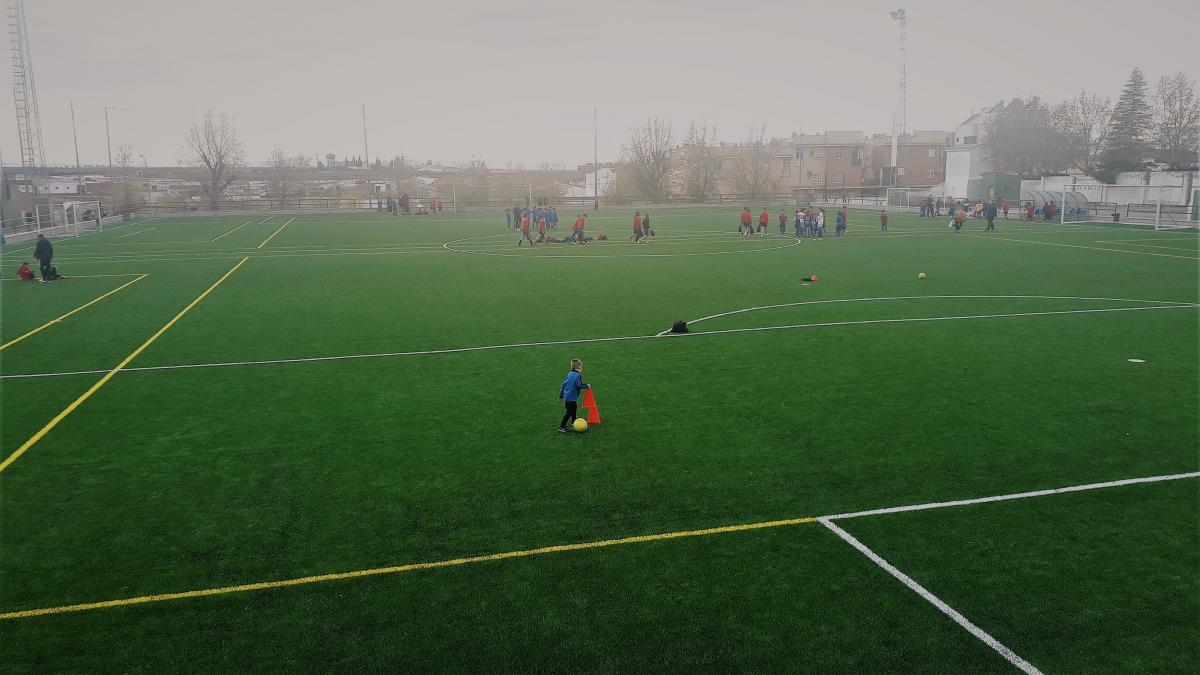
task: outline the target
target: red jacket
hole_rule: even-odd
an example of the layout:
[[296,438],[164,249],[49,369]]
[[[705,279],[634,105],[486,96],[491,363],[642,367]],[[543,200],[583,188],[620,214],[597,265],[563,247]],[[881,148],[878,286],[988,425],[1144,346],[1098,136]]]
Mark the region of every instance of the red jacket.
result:
[[752,221],[751,215],[748,210],[742,212],[741,219],[741,223],[744,225],[750,225]]
[[769,215],[767,211],[763,210],[759,216],[759,224],[766,226],[769,222]]

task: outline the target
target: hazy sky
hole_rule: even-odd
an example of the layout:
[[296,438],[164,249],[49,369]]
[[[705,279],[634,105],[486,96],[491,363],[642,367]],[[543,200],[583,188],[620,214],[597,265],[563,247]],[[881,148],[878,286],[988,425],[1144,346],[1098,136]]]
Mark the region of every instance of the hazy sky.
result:
[[[1179,70],[1200,78],[1196,31],[1200,25],[1200,0],[1082,3],[1057,0],[921,0],[816,2],[797,0],[467,0],[320,0],[26,0],[48,162],[74,163],[68,103],[74,100],[82,163],[105,164],[104,105],[131,109],[111,112],[113,146],[131,141],[152,165],[177,164],[184,156],[182,135],[192,119],[208,108],[233,116],[251,162],[261,163],[276,145],[293,154],[363,154],[361,106],[366,104],[371,155],[386,158],[402,152],[413,160],[465,161],[477,155],[496,167],[510,162],[579,164],[592,159],[592,108],[598,105],[600,160],[616,159],[630,127],[651,116],[665,117],[682,134],[691,120],[708,119],[726,140],[741,140],[752,125],[765,123],[768,135],[852,129],[889,132],[896,99],[898,30],[888,11],[903,5],[909,14],[909,128],[950,129],[974,109],[1014,95],[1059,98],[1083,87],[1115,97],[1133,66],[1141,66],[1150,81]],[[8,165],[20,163],[12,101],[0,103],[0,148]],[[11,92],[10,69],[0,69]]]

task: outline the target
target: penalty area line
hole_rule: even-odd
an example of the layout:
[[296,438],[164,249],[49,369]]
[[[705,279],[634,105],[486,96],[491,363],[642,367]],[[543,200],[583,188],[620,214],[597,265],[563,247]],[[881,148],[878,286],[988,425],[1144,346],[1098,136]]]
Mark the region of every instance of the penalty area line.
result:
[[979,627],[906,574],[902,572],[856,538],[835,524],[829,518],[818,518],[821,524],[913,591],[989,647],[995,651],[1020,670],[1031,675],[1041,675],[1041,671]]

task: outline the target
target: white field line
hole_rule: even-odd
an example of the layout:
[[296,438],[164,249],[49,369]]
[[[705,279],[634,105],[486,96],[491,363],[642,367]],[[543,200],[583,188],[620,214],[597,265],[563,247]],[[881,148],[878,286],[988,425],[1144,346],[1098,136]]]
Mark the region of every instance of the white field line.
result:
[[[326,253],[349,252],[384,252],[418,250],[444,250],[441,245],[429,246],[385,246],[359,248],[327,247],[299,247],[288,249],[283,248],[260,250],[253,247],[217,248],[164,249],[158,250],[139,250],[127,252],[103,251],[72,252],[72,259],[88,260],[93,258],[138,257],[155,255],[164,256],[186,256],[215,253],[228,254],[247,254],[256,253],[268,255],[275,253]],[[141,242],[146,245],[154,242]]]
[[928,503],[868,510],[823,516],[825,520],[839,520],[941,508],[956,507],[1078,492],[1140,484],[1196,478],[1200,478],[1200,472],[1182,473],[1111,481],[1000,495],[978,498]]
[[[744,308],[705,316],[686,322],[690,325],[700,322],[728,316],[762,310],[808,305],[905,300],[934,299],[1023,299],[1068,300],[1126,302],[1134,302],[1164,305],[1186,305],[1193,304],[1184,302],[1097,297],[1024,295],[929,295],[927,296],[898,296],[802,301]],[[659,333],[658,336],[664,336],[670,333],[669,329]]]
[[[101,259],[97,258],[77,260],[71,259],[71,265],[92,264],[112,264],[132,262],[173,262],[203,260],[238,260],[246,255],[236,254],[228,255],[196,256],[158,257],[122,256]],[[445,249],[427,250],[397,250],[321,253],[278,253],[272,252],[268,249],[249,256],[258,259],[265,259],[299,257],[374,255],[437,254],[443,254],[453,252]]]
[[[144,273],[114,273],[112,274],[73,275],[62,278],[67,279],[103,278],[114,277],[126,277],[143,276]],[[5,278],[0,280],[4,282],[21,281],[20,279],[10,278]]]
[[135,236],[147,232],[155,230],[157,228],[151,227],[146,229],[130,233],[117,236],[116,238],[125,238]]
[[[51,240],[54,242],[72,240],[88,236],[110,232],[115,230],[158,220],[160,218],[150,218],[139,221],[136,221],[100,230],[90,231],[83,234],[64,237],[56,237]],[[35,247],[31,245],[27,248],[3,251],[3,255],[19,253],[31,250]]]
[[[862,325],[892,324],[920,322],[1065,315],[1171,309],[1197,309],[1199,304],[1173,304],[1142,307],[1126,307],[953,316],[860,320],[730,329],[665,335],[658,334],[515,343],[427,350],[338,355],[295,358],[168,365],[125,368],[122,373],[149,371],[263,365],[272,365],[432,355],[521,348],[643,340],[721,335],[777,330]],[[0,379],[22,379],[107,373],[107,369],[72,371],[0,375]]]
[[896,568],[856,538],[826,518],[817,518],[820,523],[920,596],[989,647],[998,653],[1018,669],[1030,675],[1041,675],[1041,671],[979,627],[974,624],[959,612],[930,592],[913,579]]
[[[651,541],[660,541],[684,537],[701,536],[799,524],[803,522],[819,522],[875,561],[911,588],[936,605],[939,600],[906,575],[887,563],[855,538],[832,523],[830,516],[813,519],[805,518],[736,525],[727,525],[709,529],[641,535],[624,538],[545,547],[436,562],[415,563],[384,568],[363,569],[196,591],[189,591],[48,608],[0,613],[0,620],[6,620],[171,600],[264,590],[355,578],[469,564],[513,558],[519,558]],[[1091,489],[1124,485],[1133,482],[1153,482],[1200,475],[1196,474],[1160,476],[1075,486],[1074,490]],[[978,637],[986,634],[955,611],[950,616]],[[942,602],[938,608],[945,612],[949,607]],[[1035,669],[1026,672],[1036,673]]]

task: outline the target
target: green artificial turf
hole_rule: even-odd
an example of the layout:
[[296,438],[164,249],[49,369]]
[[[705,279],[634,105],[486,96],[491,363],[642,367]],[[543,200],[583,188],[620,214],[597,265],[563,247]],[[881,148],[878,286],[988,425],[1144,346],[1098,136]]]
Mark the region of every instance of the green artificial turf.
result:
[[[89,275],[138,273],[147,278],[1,352],[3,375],[102,371],[49,377],[0,379],[0,462],[244,258],[250,259],[129,364],[131,368],[404,353],[364,358],[121,372],[0,474],[0,613],[575,543],[1197,470],[1200,442],[1198,322],[1196,233],[1004,222],[994,236],[973,223],[957,236],[937,221],[893,213],[889,234],[879,233],[874,212],[852,212],[848,237],[740,239],[734,210],[690,209],[655,212],[656,242],[634,246],[624,211],[602,211],[587,227],[612,241],[518,248],[500,213],[395,218],[384,214],[162,219],[55,242],[61,284],[0,284],[0,336],[8,341],[132,279]],[[0,622],[0,661],[18,670],[765,670],[958,672],[1008,668],[1005,661],[819,525],[806,524],[252,592]],[[1103,551],[1043,531],[998,567],[983,554],[931,590],[1013,639],[1015,651],[1052,670],[1158,670],[1174,668],[1191,653],[1167,647],[1195,634],[1198,570],[1181,529],[1195,533],[1195,483],[1194,479],[1012,504],[849,521],[845,527],[918,579],[983,532],[997,539],[1023,534],[1008,509],[1055,509],[1054,526],[1117,523],[1088,532],[1124,542]],[[1088,593],[1087,564],[1178,571],[1177,594],[1163,595],[1153,573],[1120,581],[1150,615],[1175,617],[1170,625],[1099,613],[1085,641],[1073,615]],[[558,435],[558,384],[572,357],[583,358],[605,422],[583,435]],[[1005,580],[1033,569],[1040,574],[1037,591],[1016,602],[975,587],[974,578]],[[1186,498],[1139,511],[1136,528],[1110,513],[1123,494],[1179,494]],[[769,305],[692,324],[696,335],[653,337],[673,322]],[[18,244],[0,257],[6,279],[26,254]],[[1037,640],[1075,640],[1080,646],[1054,654]],[[1107,653],[1089,645],[1121,632]]]

